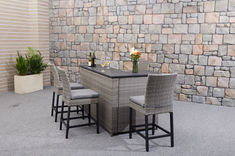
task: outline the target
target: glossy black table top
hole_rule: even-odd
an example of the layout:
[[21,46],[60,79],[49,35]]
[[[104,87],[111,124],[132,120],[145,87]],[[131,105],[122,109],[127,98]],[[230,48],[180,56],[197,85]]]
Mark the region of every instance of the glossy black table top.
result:
[[[105,76],[111,78],[120,78],[137,77],[147,77],[149,72],[147,71],[140,71],[137,73],[133,73],[130,71],[124,71],[117,69],[112,68],[108,69],[105,67],[103,68],[99,65],[98,65],[95,67],[88,67],[88,65],[80,65],[80,67],[94,72]],[[104,70],[104,72],[101,71]]]

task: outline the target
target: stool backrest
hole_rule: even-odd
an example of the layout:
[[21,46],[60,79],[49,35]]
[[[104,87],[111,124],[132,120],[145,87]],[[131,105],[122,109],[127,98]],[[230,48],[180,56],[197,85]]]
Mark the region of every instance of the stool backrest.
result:
[[67,99],[71,99],[72,95],[71,97],[71,89],[70,85],[69,80],[64,70],[59,67],[57,68],[58,70],[59,76],[62,81],[63,89],[63,97]]
[[172,101],[173,93],[175,85],[177,74],[173,73],[174,74],[149,74],[146,88],[145,99],[145,107],[148,108],[153,108],[166,107],[172,105]]
[[60,81],[58,72],[57,68],[54,64],[50,65],[52,66],[52,72],[54,80],[54,87],[59,87],[61,82]]

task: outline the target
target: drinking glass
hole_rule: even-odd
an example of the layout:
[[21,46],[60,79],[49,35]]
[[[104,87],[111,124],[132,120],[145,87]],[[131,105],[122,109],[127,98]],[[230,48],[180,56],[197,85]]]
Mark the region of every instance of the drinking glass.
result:
[[105,60],[103,59],[101,59],[101,64],[100,64],[102,68],[101,72],[105,72],[104,69],[104,68],[106,64]]
[[110,57],[106,57],[106,62],[105,63],[107,67],[105,68],[110,69],[110,64],[111,60]]

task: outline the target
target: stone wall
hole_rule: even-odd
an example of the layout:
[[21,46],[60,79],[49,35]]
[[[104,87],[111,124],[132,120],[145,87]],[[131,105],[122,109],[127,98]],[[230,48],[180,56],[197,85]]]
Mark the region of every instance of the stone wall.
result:
[[133,46],[139,49],[143,52],[142,59],[150,61],[150,70],[157,72],[178,72],[178,77],[176,91],[178,99],[185,101],[189,101],[219,105],[235,106],[235,74],[235,0],[132,0],[51,0],[50,13],[50,46],[51,56],[56,64],[66,69],[70,75],[71,79],[75,80],[79,76],[73,73],[79,71],[79,64],[87,62],[87,56],[89,52],[95,52],[98,59],[107,56],[112,58],[111,66],[119,69],[131,70],[131,63],[128,49]]

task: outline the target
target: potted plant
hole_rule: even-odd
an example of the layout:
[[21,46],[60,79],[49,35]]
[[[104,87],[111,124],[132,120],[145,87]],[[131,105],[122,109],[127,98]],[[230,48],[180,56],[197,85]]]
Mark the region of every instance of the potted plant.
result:
[[14,76],[14,81],[15,93],[24,94],[24,93],[28,93],[36,91],[44,89],[43,88],[43,74],[40,72],[43,71],[47,66],[47,64],[43,63],[43,58],[41,55],[40,51],[38,49],[37,51],[29,47],[26,56],[24,57],[17,52],[18,56],[16,59],[16,67],[18,74]]

